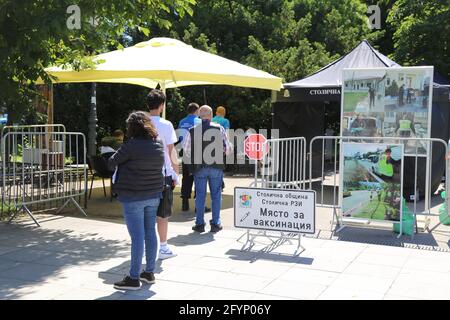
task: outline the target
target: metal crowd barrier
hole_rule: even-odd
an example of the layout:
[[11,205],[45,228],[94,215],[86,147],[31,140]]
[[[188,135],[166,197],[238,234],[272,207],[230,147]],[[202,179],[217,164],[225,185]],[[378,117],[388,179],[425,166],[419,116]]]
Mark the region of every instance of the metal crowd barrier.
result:
[[[407,172],[414,175],[413,184],[413,191],[410,198],[413,202],[413,211],[415,231],[417,234],[418,230],[416,216],[419,215],[431,216],[436,214],[431,213],[431,199],[432,195],[435,191],[432,187],[432,169],[441,165],[445,165],[445,181],[446,197],[444,201],[448,210],[450,196],[448,191],[450,183],[449,179],[447,179],[449,166],[448,147],[446,142],[440,139],[432,138],[410,138],[388,137],[363,137],[319,136],[313,138],[310,143],[309,156],[310,160],[309,167],[309,189],[315,189],[320,194],[316,197],[317,207],[327,207],[333,209],[333,217],[332,228],[337,227],[336,232],[340,231],[345,225],[342,213],[342,205],[339,198],[339,181],[340,149],[342,142],[356,142],[373,143],[396,144],[407,144],[415,148],[415,153],[405,156],[404,159],[409,158],[410,162],[414,164],[413,172]],[[418,210],[419,192],[419,185],[425,185],[424,192],[424,210]],[[444,150],[446,156],[438,157],[433,157],[433,151],[436,147]],[[425,181],[421,181],[418,169],[425,161]],[[428,154],[421,155],[418,151],[420,147],[424,147],[429,150]],[[324,192],[327,187],[333,189],[331,197],[329,192]],[[402,233],[402,223],[400,223],[400,236]],[[319,188],[315,185],[319,183]]]
[[44,124],[40,125],[30,125],[10,126],[6,126],[2,128],[0,139],[6,134],[10,132],[27,133],[38,133],[61,132],[66,132],[66,127],[62,124]]
[[85,215],[86,214],[80,204],[87,192],[86,140],[84,135],[80,133],[65,132],[64,126],[60,125],[52,126],[35,126],[13,127],[6,128],[1,140],[1,181],[0,185],[2,197],[1,208],[1,214],[8,213],[10,223],[21,210],[25,211],[38,226],[39,224],[31,212],[58,209],[58,213],[71,202]]
[[302,137],[294,137],[296,138],[274,139],[267,140],[266,145],[267,153],[261,161],[257,162],[258,169],[255,174],[255,184],[263,188],[283,188],[288,189],[292,188],[299,189],[305,189],[308,180],[306,177],[306,140]]

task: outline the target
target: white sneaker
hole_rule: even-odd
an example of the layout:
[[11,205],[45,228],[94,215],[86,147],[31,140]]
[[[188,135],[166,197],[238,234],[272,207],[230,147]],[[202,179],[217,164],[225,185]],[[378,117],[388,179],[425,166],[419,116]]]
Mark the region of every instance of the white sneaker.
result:
[[177,254],[173,253],[169,247],[168,246],[160,248],[159,253],[159,260],[163,260],[171,258],[177,256]]

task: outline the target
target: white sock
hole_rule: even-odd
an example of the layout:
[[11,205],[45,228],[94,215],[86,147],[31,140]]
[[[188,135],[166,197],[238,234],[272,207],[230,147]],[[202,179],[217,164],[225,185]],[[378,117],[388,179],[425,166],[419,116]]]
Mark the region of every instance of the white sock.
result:
[[167,242],[161,242],[160,245],[161,248],[167,248],[168,246]]

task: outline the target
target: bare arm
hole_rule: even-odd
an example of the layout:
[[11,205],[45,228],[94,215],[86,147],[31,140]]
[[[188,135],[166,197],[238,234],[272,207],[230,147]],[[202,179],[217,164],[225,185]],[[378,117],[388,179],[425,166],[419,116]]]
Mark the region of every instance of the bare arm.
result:
[[167,146],[171,163],[173,168],[177,175],[179,175],[179,170],[177,154],[174,144],[171,144]]

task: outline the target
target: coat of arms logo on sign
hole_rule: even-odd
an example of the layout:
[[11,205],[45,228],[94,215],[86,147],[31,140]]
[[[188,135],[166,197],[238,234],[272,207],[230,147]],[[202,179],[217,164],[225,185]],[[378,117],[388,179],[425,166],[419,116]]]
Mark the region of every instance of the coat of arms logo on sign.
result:
[[252,197],[251,196],[247,194],[244,194],[239,197],[240,199],[240,207],[243,208],[250,208],[252,207],[252,203],[251,201]]

